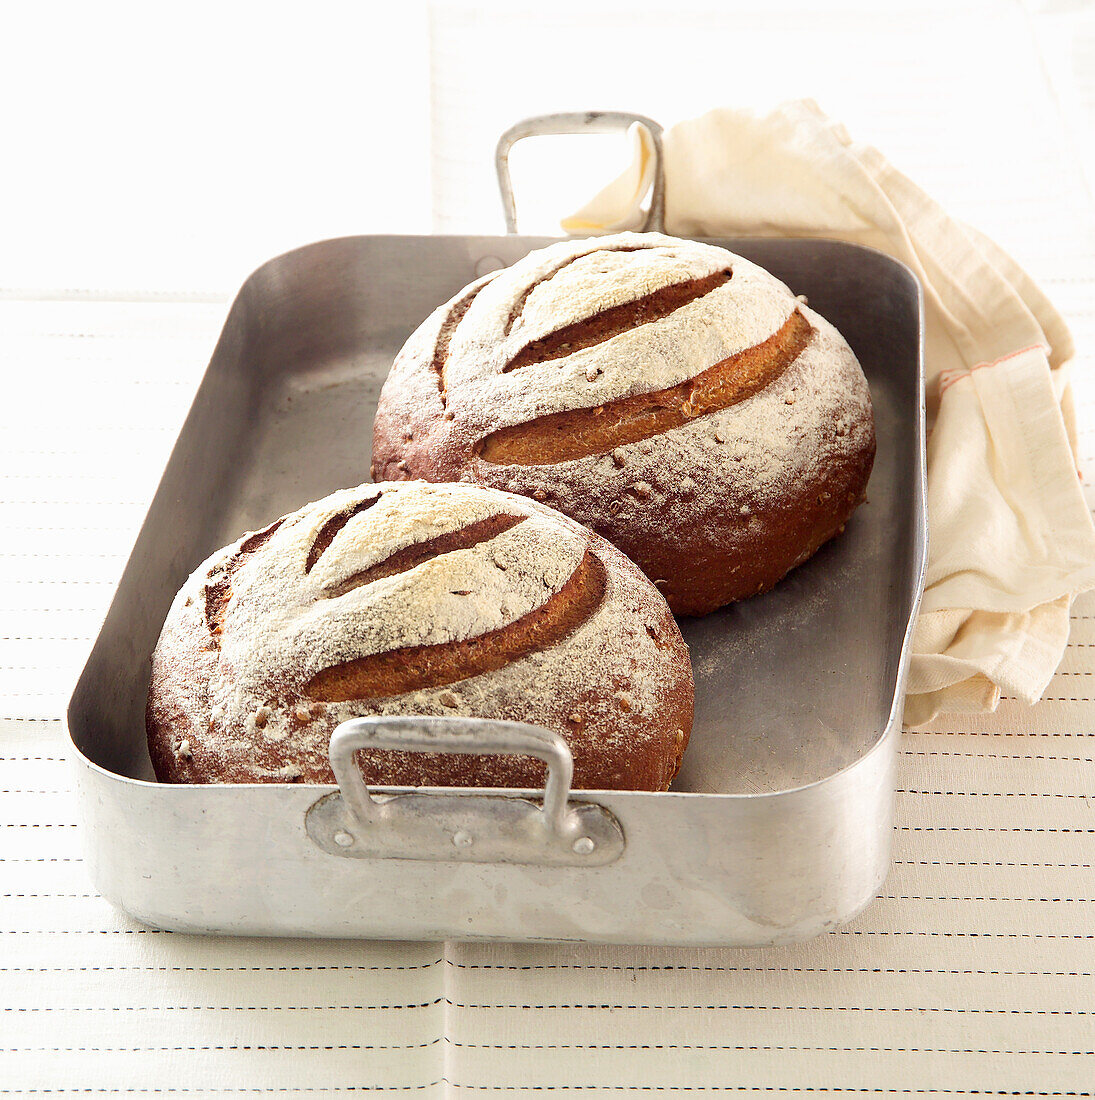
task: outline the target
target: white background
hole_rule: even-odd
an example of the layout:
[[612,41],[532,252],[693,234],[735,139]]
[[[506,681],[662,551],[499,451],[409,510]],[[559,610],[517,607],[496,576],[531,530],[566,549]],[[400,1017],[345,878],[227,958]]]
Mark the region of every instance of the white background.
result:
[[[214,3],[200,0],[185,4],[3,4],[0,31],[0,291],[67,290],[225,296],[262,260],[311,239],[362,232],[499,231],[501,223],[492,165],[493,141],[514,120],[536,112],[596,107],[638,110],[667,124],[720,104],[767,107],[789,96],[812,96],[858,138],[876,145],[955,214],[970,218],[1026,262],[1086,255],[1092,248],[1091,204],[1080,171],[1092,163],[1095,9],[1084,3],[989,0],[811,3],[807,0],[700,4],[555,0],[551,3]],[[572,138],[519,145],[513,160],[525,228],[545,230],[623,164],[627,146],[618,138]]]

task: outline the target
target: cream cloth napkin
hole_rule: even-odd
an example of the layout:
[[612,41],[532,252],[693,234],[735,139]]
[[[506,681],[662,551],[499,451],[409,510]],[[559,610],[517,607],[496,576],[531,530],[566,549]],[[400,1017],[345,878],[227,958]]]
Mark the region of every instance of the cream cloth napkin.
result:
[[[1031,703],[1040,697],[1058,665],[1068,640],[1072,597],[1095,586],[1095,534],[1076,471],[1072,400],[1066,376],[1074,345],[1064,321],[1026,274],[993,241],[955,220],[872,147],[857,143],[811,101],[792,101],[764,116],[723,108],[669,128],[664,138],[667,232],[689,236],[753,235],[837,238],[885,251],[908,265],[920,279],[925,297],[930,550],[924,599],[914,638],[905,714],[907,724],[924,723],[941,711],[993,711],[1004,692]],[[642,225],[641,202],[652,177],[652,148],[646,128],[634,127],[635,156],[629,170],[562,225],[571,234],[608,233]]]

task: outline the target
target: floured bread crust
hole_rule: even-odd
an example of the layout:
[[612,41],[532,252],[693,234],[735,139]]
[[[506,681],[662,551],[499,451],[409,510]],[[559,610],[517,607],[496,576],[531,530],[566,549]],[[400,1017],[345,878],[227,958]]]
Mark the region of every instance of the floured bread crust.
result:
[[[525,498],[474,486],[399,482],[364,486],[332,494],[215,553],[192,574],[172,605],[153,658],[147,718],[150,751],[157,776],[167,782],[333,782],[327,755],[331,731],[347,718],[367,715],[466,715],[528,722],[561,732],[572,746],[576,787],[663,790],[677,772],[692,723],[692,677],[686,647],[663,598],[619,551],[572,521]],[[384,785],[536,786],[543,783],[544,765],[525,757],[363,752],[358,755],[368,782]]]
[[765,270],[723,249],[659,234],[628,234],[555,244],[473,284],[427,319],[402,349],[383,388],[374,428],[374,477],[476,482],[532,497],[580,520],[628,554],[659,587],[676,613],[699,614],[767,589],[841,530],[864,496],[876,450],[870,394],[859,364],[840,334]]

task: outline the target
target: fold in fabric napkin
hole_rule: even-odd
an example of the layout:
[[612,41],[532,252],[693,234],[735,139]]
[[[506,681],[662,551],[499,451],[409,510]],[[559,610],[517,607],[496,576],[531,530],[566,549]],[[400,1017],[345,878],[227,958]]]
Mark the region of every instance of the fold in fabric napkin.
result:
[[[985,236],[955,220],[872,147],[857,143],[811,101],[794,101],[764,117],[723,108],[670,128],[664,138],[667,232],[686,236],[757,235],[837,238],[883,250],[907,264],[922,282],[926,313],[926,395],[929,420],[928,463],[929,558],[924,599],[914,636],[905,710],[907,724],[919,724],[944,711],[993,710],[1004,692],[1028,702],[1038,701],[1061,660],[1068,638],[1071,600],[1095,584],[1095,530],[1077,478],[1072,398],[1066,375],[1074,344],[1062,318],[1017,264]],[[629,170],[562,225],[566,232],[583,235],[639,228],[644,218],[640,206],[652,176],[652,145],[645,127],[632,128],[636,152]]]

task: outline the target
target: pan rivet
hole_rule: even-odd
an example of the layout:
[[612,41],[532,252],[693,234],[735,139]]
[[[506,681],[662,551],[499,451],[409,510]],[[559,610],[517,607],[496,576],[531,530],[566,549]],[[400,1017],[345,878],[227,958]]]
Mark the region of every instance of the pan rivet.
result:
[[453,835],[452,842],[455,847],[460,848],[469,848],[474,842],[474,837],[469,833],[463,830],[459,830]]
[[583,836],[574,841],[572,847],[574,852],[581,855],[587,855],[593,852],[595,847],[595,842],[589,836]]
[[335,843],[341,847],[349,847],[354,843],[354,839],[352,835],[344,831],[339,831],[335,833],[333,838]]

